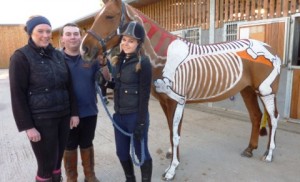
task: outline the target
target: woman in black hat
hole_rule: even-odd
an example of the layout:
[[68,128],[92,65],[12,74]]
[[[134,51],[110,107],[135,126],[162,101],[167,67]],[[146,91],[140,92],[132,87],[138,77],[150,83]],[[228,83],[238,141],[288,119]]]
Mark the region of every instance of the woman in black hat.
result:
[[[144,162],[141,167],[141,172],[142,182],[150,182],[152,173],[152,159],[148,149],[149,110],[148,109],[150,95],[152,75],[152,67],[149,58],[143,54],[142,47],[145,37],[145,30],[141,25],[133,20],[125,25],[121,34],[122,35],[120,45],[120,54],[116,57],[112,58],[113,73],[114,83],[108,82],[103,78],[101,80],[101,84],[114,89],[114,108],[115,112],[113,117],[116,124],[126,132],[134,134],[134,141],[135,151],[139,159],[141,160],[142,152],[144,152]],[[124,171],[126,178],[126,182],[136,182],[132,160],[130,154],[130,137],[125,135],[116,128],[115,129],[116,152]],[[144,142],[145,150],[141,152],[141,144],[140,140]]]

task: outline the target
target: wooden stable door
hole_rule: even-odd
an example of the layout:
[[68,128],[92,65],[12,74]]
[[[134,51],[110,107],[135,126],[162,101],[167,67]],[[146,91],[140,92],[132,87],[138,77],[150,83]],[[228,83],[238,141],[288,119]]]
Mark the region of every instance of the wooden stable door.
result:
[[293,79],[292,86],[291,105],[290,114],[290,118],[296,119],[300,119],[300,71],[299,69],[295,69],[294,71],[293,69]]
[[300,119],[300,19],[299,15],[295,17],[294,17],[293,21],[292,21],[294,25],[292,31],[292,44],[291,48],[292,52],[291,57],[291,65],[292,69],[291,70],[293,74],[292,79],[291,95],[290,110],[290,118],[295,119]]

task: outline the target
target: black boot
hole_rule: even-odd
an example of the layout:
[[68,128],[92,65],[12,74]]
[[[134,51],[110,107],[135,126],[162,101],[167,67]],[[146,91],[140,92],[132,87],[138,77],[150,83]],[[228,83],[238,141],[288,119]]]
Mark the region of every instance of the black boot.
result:
[[129,161],[120,161],[124,171],[126,178],[126,182],[136,182],[135,176],[134,173],[134,169],[133,164],[131,160],[127,160]]
[[146,160],[141,167],[141,170],[142,182],[151,182],[152,170],[152,160]]
[[62,179],[61,173],[55,173],[57,174],[53,174],[52,177],[52,182],[63,182],[63,177]]

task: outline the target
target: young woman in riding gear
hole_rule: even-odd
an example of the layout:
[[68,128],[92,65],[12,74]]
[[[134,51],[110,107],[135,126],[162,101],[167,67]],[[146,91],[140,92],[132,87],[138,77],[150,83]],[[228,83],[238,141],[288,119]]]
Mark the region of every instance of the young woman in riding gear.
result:
[[[113,75],[114,83],[108,82],[103,79],[102,84],[114,89],[114,108],[115,112],[113,118],[117,125],[125,131],[129,133],[134,133],[134,139],[135,152],[141,161],[141,139],[144,143],[145,149],[145,159],[141,169],[142,182],[150,182],[152,173],[152,159],[148,149],[149,110],[148,109],[152,78],[152,68],[149,58],[142,53],[142,47],[145,37],[145,32],[143,27],[139,23],[132,21],[125,25],[121,34],[120,50],[120,54],[112,59]],[[130,137],[125,135],[115,128],[115,132],[116,152],[124,171],[126,178],[126,182],[136,182],[132,160],[130,154]]]

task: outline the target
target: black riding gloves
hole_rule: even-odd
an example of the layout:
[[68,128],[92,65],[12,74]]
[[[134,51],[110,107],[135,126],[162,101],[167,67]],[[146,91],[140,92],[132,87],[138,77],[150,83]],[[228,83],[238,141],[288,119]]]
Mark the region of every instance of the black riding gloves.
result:
[[135,139],[140,141],[140,139],[141,141],[144,135],[145,129],[145,124],[143,123],[139,123],[136,127],[134,131],[134,137]]

